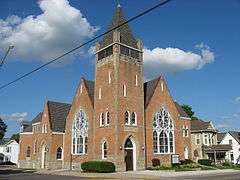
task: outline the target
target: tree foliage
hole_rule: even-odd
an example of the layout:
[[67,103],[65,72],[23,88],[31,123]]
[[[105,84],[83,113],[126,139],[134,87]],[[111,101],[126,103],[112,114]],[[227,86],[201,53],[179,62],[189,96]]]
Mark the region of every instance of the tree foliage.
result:
[[7,129],[7,126],[1,118],[0,119],[0,140],[2,140],[4,136]]
[[183,104],[182,107],[183,109],[188,115],[192,120],[197,120],[198,118],[194,116],[195,112],[193,111],[191,106],[189,105]]
[[17,134],[13,134],[11,137],[11,140],[14,140],[19,143],[19,136],[20,138],[19,133],[15,133]]

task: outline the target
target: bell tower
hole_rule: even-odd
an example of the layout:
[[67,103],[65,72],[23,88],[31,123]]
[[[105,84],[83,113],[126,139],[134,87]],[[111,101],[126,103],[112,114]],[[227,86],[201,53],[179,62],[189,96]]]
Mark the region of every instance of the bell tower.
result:
[[[144,144],[144,98],[143,85],[144,81],[143,74],[143,56],[142,52],[143,46],[141,41],[135,39],[128,24],[118,27],[120,25],[126,21],[121,7],[118,5],[110,23],[108,27],[108,30],[119,27],[105,35],[101,41],[96,43],[95,93],[94,106],[94,142],[95,158],[96,160],[103,159],[114,162],[118,170],[135,170],[144,168],[144,153],[145,149]],[[105,143],[106,149],[107,155],[104,157],[102,144]],[[132,144],[132,147],[126,147],[126,144]]]

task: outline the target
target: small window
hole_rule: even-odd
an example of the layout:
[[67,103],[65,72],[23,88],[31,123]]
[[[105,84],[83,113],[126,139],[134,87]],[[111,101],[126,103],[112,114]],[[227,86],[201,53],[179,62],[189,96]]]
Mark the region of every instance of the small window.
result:
[[232,145],[232,140],[229,140],[229,145]]
[[101,95],[101,88],[99,88],[99,98],[100,100],[102,96]]
[[106,125],[109,125],[110,121],[110,116],[109,112],[106,112]]
[[108,81],[110,85],[111,83],[111,72],[109,70],[108,77]]
[[102,147],[102,159],[107,159],[107,143],[105,142],[103,142]]
[[88,150],[88,137],[85,137],[85,154],[87,154]]
[[62,158],[62,148],[60,146],[57,150],[56,158],[57,160],[61,160]]
[[26,157],[30,157],[31,155],[31,149],[29,145],[27,148],[26,155]]
[[163,82],[161,82],[161,91],[165,90],[164,89]]
[[126,85],[124,83],[123,88],[123,95],[125,98],[127,94],[126,89]]
[[158,151],[158,136],[156,131],[154,131],[153,134],[153,147],[154,153],[157,153]]
[[105,120],[104,113],[101,113],[100,116],[100,126],[104,126],[105,124]]
[[81,83],[80,88],[80,92],[82,95],[83,89],[83,87]]
[[137,117],[135,112],[132,112],[131,123],[131,125],[136,125],[136,117]]
[[125,113],[125,123],[126,125],[130,125],[130,114],[127,110]]
[[37,152],[37,140],[35,140],[34,143],[34,154],[38,153]]
[[135,85],[138,86],[138,75],[135,75]]

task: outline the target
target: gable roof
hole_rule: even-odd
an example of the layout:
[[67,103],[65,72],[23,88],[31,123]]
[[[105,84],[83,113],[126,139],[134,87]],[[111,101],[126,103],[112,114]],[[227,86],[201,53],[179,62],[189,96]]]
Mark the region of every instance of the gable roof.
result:
[[[132,33],[130,27],[129,29],[129,25],[127,23],[116,29],[116,30],[120,32],[121,36],[121,40],[120,38],[121,43],[122,43],[131,47],[137,48],[137,42]],[[108,30],[110,30],[126,22],[126,20],[123,14],[123,12],[121,6],[118,6],[112,18],[111,22],[108,27]],[[113,43],[113,31],[116,31],[114,30],[105,35],[100,43],[100,48],[103,48]]]
[[150,81],[144,83],[144,104],[146,108],[149,103],[152,97],[157,86],[157,84],[159,81],[161,77],[161,76],[157,78]]
[[220,143],[223,139],[226,134],[227,133],[223,132],[221,133],[217,133],[217,142]]
[[[191,120],[191,130],[194,131],[207,131],[211,130],[208,128],[213,125],[211,123],[210,121],[208,122],[206,122],[202,120],[198,119],[199,120]],[[215,131],[214,129],[213,131]]]
[[190,118],[186,112],[184,110],[181,105],[179,105],[176,101],[175,103],[176,107],[180,116],[180,117],[189,118]]
[[[32,124],[36,123],[41,121],[42,117],[42,113],[43,114],[41,111],[40,113],[38,113],[36,117],[30,122],[29,121],[29,125],[25,126],[23,130],[23,132],[32,132]],[[27,123],[26,121],[25,124]]]
[[92,103],[94,106],[94,92],[95,82],[93,81],[88,80],[84,79],[83,80],[85,83],[89,96]]
[[48,101],[47,104],[49,112],[49,117],[51,130],[54,132],[65,132],[66,119],[68,114],[71,107],[71,104],[69,104],[58,102]]
[[240,145],[240,132],[234,131],[229,131],[229,133]]

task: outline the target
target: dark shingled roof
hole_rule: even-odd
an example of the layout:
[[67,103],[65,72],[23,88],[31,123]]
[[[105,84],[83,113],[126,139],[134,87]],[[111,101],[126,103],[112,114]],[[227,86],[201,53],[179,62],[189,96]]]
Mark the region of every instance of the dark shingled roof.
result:
[[203,131],[208,130],[208,127],[212,125],[211,124],[210,122],[206,122],[202,120],[191,120],[191,130],[194,131]]
[[68,114],[71,107],[71,104],[62,103],[58,102],[48,101],[47,103],[49,111],[50,123],[51,130],[54,132],[65,132],[65,128],[66,120]]
[[[121,43],[132,47],[137,48],[137,42],[132,33],[130,29],[128,24],[124,24],[124,25],[116,29],[116,30],[120,32],[121,38]],[[123,14],[122,9],[119,5],[116,10],[114,15],[113,16],[112,20],[109,26],[108,25],[108,30],[110,30],[122,24],[122,23],[126,22],[126,20]],[[100,43],[100,48],[102,48],[107,46],[112,43],[113,43],[113,31],[112,31],[108,33],[103,37],[103,39]]]
[[229,134],[233,136],[240,145],[240,132],[234,131],[230,131]]
[[153,95],[156,88],[157,84],[161,77],[159,77],[157,78],[152,80],[144,83],[144,103],[145,107],[147,106],[151,99]]
[[225,132],[221,133],[217,133],[217,142],[220,143],[223,139],[226,134]]
[[89,96],[91,100],[93,105],[94,105],[94,92],[95,82],[93,81],[88,80],[84,79],[83,79],[87,88]]
[[175,104],[179,114],[180,114],[180,118],[181,117],[189,118],[188,114],[186,113],[182,107],[183,106],[180,106],[176,101]]
[[29,125],[25,126],[23,130],[23,132],[32,132],[32,124],[36,123],[41,121],[42,117],[42,112],[41,112],[39,113],[38,113],[36,117],[30,122],[29,121]]
[[232,150],[232,146],[231,145],[227,145],[219,144],[218,145],[206,146],[204,146],[204,151],[207,153],[213,153],[215,151],[227,151]]

